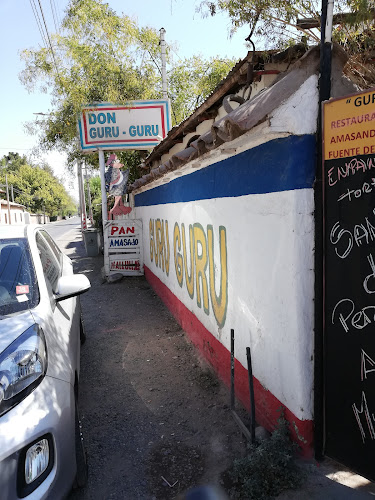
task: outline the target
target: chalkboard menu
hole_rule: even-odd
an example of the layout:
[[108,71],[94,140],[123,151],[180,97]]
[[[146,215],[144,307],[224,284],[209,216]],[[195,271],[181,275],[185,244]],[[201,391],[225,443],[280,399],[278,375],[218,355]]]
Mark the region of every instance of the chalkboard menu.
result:
[[323,185],[324,207],[324,341],[325,453],[370,479],[375,480],[375,228],[375,90],[337,99],[323,103]]

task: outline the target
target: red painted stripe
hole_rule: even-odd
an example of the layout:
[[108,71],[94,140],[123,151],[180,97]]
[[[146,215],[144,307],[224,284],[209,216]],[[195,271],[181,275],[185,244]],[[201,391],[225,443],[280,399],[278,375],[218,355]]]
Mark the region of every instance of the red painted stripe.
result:
[[[197,347],[204,357],[213,367],[220,377],[229,388],[230,384],[230,353],[203,325],[198,319],[169,289],[148,267],[144,265],[145,277],[187,334],[193,343]],[[253,376],[256,411],[256,422],[271,431],[276,427],[282,406],[286,418],[290,423],[292,437],[301,448],[301,453],[307,457],[311,457],[313,453],[313,421],[299,419]],[[237,399],[249,410],[250,408],[248,378],[248,371],[239,361],[235,359],[235,391]]]

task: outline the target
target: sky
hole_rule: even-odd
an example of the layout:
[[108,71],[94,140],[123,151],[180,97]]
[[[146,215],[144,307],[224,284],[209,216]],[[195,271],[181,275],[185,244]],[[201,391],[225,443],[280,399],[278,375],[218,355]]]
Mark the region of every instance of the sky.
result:
[[[0,17],[3,26],[0,31],[2,74],[0,81],[2,100],[0,127],[0,158],[12,151],[30,157],[33,148],[37,143],[37,137],[28,135],[25,129],[25,123],[44,118],[34,113],[47,113],[52,109],[49,96],[38,92],[30,94],[20,82],[19,75],[24,66],[19,53],[25,49],[36,49],[43,46],[43,40],[31,6],[41,4],[49,33],[55,32],[64,15],[69,0],[0,0]],[[245,57],[248,51],[244,40],[250,30],[244,26],[231,39],[229,35],[230,21],[228,17],[223,15],[203,18],[201,14],[196,12],[200,0],[131,0],[106,0],[110,7],[118,13],[137,18],[139,26],[149,26],[159,30],[163,27],[166,31],[165,38],[168,43],[173,43],[175,48],[175,57],[189,57],[200,53],[204,58],[215,57],[234,57],[239,60]],[[65,156],[55,152],[50,152],[42,157],[52,168],[56,176],[61,179],[74,197],[78,199],[76,178],[70,176],[65,164]]]

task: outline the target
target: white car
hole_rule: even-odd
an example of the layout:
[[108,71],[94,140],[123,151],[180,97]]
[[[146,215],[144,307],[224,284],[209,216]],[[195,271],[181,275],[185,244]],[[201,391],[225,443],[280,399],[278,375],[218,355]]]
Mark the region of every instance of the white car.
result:
[[74,485],[83,487],[87,479],[87,469],[80,427],[77,402],[80,359],[80,345],[84,335],[78,295],[90,289],[90,282],[84,275],[73,274],[72,261],[63,254],[48,233],[42,227],[27,226],[0,226],[0,496],[2,500],[25,499],[54,499],[64,498]]

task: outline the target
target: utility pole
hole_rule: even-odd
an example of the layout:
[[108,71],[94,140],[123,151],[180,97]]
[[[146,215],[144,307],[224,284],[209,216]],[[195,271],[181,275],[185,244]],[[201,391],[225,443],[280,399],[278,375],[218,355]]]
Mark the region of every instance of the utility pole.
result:
[[166,30],[162,27],[160,30],[160,42],[161,50],[162,72],[162,91],[163,99],[167,99],[168,98],[167,89],[167,84],[166,63],[166,51],[165,34]]
[[7,223],[11,224],[11,217],[10,206],[9,193],[9,189],[7,177],[7,174],[5,174],[6,188],[7,206],[8,210],[8,214],[9,222]]
[[98,150],[99,160],[100,171],[101,183],[102,205],[102,214],[103,234],[104,232],[105,222],[106,222],[108,218],[107,201],[107,196],[105,188],[105,160],[103,148]]
[[324,348],[324,281],[323,277],[324,269],[324,225],[323,176],[322,167],[323,163],[322,140],[322,102],[330,99],[331,91],[332,42],[333,11],[334,0],[322,0],[321,13],[320,73],[319,84],[319,102],[317,128],[317,147],[318,151],[314,193],[315,219],[315,250],[314,257],[315,279],[314,322],[314,348],[315,352],[314,361],[314,440],[315,458],[320,461],[324,456],[325,441],[324,432],[324,364],[323,358]]
[[91,222],[91,225],[93,225],[93,219],[92,204],[90,188],[90,177],[89,179],[87,168],[85,163],[85,178],[87,185],[87,194],[88,200],[89,214],[89,218]]
[[79,191],[81,219],[81,228],[82,232],[86,230],[87,230],[87,218],[85,202],[85,198],[83,182],[82,173],[82,164],[81,160],[77,160],[77,171],[78,177]]

